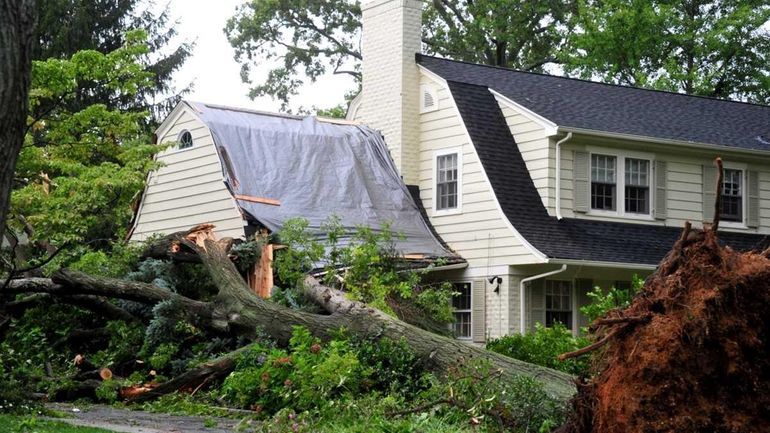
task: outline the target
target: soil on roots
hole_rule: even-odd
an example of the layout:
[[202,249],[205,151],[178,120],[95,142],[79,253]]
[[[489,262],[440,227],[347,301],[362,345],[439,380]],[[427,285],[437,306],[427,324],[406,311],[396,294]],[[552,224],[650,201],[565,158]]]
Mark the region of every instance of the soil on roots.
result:
[[770,261],[761,253],[740,253],[718,245],[715,232],[686,231],[626,310],[609,312],[608,318],[645,318],[643,322],[629,322],[599,327],[598,335],[611,335],[606,345],[596,354],[593,379],[578,386],[579,391],[573,401],[573,417],[560,431],[572,433],[694,432],[729,433],[770,431]]

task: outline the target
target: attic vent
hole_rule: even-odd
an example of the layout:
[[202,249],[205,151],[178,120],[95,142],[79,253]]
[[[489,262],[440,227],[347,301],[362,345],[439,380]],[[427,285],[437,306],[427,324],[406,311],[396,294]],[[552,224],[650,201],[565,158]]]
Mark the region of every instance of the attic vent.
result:
[[420,91],[420,113],[428,112],[438,110],[438,98],[436,89],[432,86],[428,85],[422,85]]
[[193,139],[191,134],[188,130],[184,130],[179,133],[178,138],[178,148],[181,149],[191,148],[193,145]]

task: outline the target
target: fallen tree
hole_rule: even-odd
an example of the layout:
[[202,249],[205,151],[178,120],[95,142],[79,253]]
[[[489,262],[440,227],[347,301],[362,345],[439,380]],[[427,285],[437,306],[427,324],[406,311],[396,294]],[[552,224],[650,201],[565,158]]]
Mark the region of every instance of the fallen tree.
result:
[[[509,358],[453,339],[437,335],[408,324],[364,304],[352,301],[339,291],[322,285],[311,277],[306,278],[305,294],[316,302],[329,314],[314,314],[290,309],[258,297],[249,288],[228,256],[231,239],[216,240],[212,225],[202,225],[185,232],[175,233],[160,240],[148,249],[148,256],[176,258],[185,261],[200,260],[219,291],[214,299],[208,303],[192,299],[154,285],[109,278],[100,278],[65,269],[57,271],[50,279],[34,278],[13,280],[7,290],[17,293],[45,293],[51,296],[62,297],[83,296],[129,300],[151,305],[164,301],[172,301],[182,306],[188,320],[197,326],[222,334],[254,337],[259,329],[281,344],[287,344],[295,326],[302,326],[318,337],[329,339],[336,330],[343,328],[360,337],[377,338],[405,339],[416,355],[432,369],[440,372],[476,360],[486,361],[505,380],[517,375],[532,377],[540,381],[552,396],[565,400],[575,393],[574,382],[570,375]],[[138,397],[145,398],[182,389],[194,388],[207,381],[225,374],[234,367],[234,360],[240,350],[204,364]],[[110,315],[119,314],[111,308]]]

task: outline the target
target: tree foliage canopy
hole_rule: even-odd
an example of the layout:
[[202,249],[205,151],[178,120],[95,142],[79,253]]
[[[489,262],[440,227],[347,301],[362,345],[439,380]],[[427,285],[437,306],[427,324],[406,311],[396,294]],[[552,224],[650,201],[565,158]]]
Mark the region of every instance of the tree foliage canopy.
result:
[[[360,63],[362,58],[360,47],[361,7],[359,1],[336,0],[324,1],[255,0],[242,5],[228,22],[225,31],[236,52],[236,57],[242,65],[242,79],[251,84],[250,67],[265,60],[279,60],[279,64],[269,72],[265,81],[252,87],[250,94],[252,98],[268,94],[283,102],[285,108],[290,99],[307,80],[312,82],[325,73],[348,74],[358,82],[361,78]],[[423,18],[423,42],[427,53],[492,65],[539,71],[547,64],[557,61],[556,53],[564,40],[571,2],[547,1],[540,2],[493,0],[461,1],[435,0],[424,3]]]
[[695,0],[580,0],[574,17],[576,30],[571,37],[564,58],[566,72],[586,78],[599,78],[606,82],[659,89],[713,97],[740,99],[768,104],[770,99],[770,40],[765,26],[770,18],[770,3],[762,0],[735,0],[717,1]]
[[108,108],[135,109],[149,111],[152,116],[141,120],[143,125],[150,126],[160,121],[179,100],[179,94],[187,89],[175,89],[172,80],[174,74],[192,53],[192,44],[185,42],[171,47],[173,39],[178,35],[167,7],[158,13],[152,12],[153,3],[136,0],[98,1],[85,0],[38,0],[39,25],[36,30],[36,45],[33,51],[33,60],[62,59],[69,58],[79,51],[92,50],[104,53],[112,52],[127,44],[126,31],[140,29],[147,33],[146,42],[148,49],[141,57],[145,70],[151,73],[150,85],[144,86],[132,94],[120,94],[111,89],[98,86],[99,82],[82,80],[76,96],[68,101],[73,111],[98,103],[105,104]]
[[13,224],[19,232],[25,231],[35,243],[52,245],[94,243],[105,244],[124,233],[132,214],[130,204],[136,193],[141,191],[148,171],[153,167],[152,154],[158,150],[157,146],[150,145],[141,128],[141,120],[147,116],[147,111],[111,108],[104,104],[96,103],[80,108],[72,102],[83,88],[82,82],[107,90],[120,97],[132,97],[151,86],[153,77],[141,60],[148,51],[145,32],[133,31],[125,35],[126,44],[107,55],[93,50],[79,51],[69,59],[54,58],[33,62],[29,108],[39,117],[30,117],[24,145],[20,154],[16,172],[16,188],[12,197]]

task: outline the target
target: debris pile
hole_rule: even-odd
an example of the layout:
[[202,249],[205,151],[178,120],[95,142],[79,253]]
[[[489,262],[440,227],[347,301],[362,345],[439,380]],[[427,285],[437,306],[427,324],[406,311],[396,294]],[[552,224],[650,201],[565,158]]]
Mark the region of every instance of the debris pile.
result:
[[579,386],[578,394],[573,400],[573,418],[558,431],[564,433],[705,432],[713,433],[770,431],[770,268],[769,251],[740,253],[719,245],[716,232],[717,223],[705,231],[693,230],[687,225],[681,237],[629,307],[621,311],[615,310],[593,324],[601,337],[595,346],[601,351],[595,356],[594,377]]

